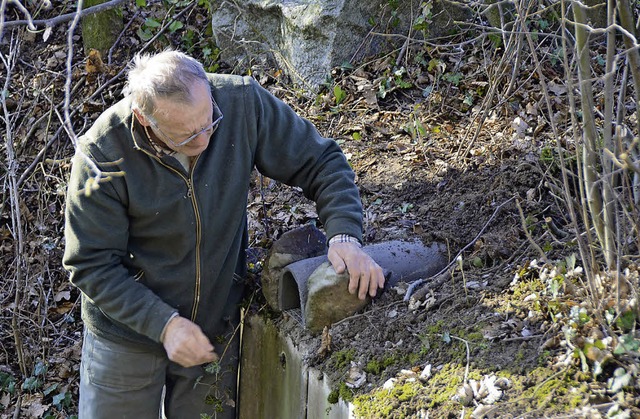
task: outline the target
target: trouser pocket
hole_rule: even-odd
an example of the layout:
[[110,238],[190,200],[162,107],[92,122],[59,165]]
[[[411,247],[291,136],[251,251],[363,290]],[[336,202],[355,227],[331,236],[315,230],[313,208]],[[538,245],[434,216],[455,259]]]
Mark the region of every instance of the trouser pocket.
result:
[[158,370],[165,367],[164,363],[156,354],[123,344],[114,342],[97,336],[90,332],[86,332],[82,360],[85,364],[85,377],[94,385],[125,391],[138,390],[150,386],[162,376]]

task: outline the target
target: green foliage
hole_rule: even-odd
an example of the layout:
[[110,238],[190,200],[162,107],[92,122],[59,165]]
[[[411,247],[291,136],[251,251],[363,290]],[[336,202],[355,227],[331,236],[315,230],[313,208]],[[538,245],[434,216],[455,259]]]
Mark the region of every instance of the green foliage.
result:
[[496,49],[502,46],[503,42],[503,40],[499,33],[491,33],[487,35],[488,38],[491,42],[494,48]]
[[53,397],[53,403],[58,409],[62,409],[69,408],[71,405],[72,400],[72,396],[71,392],[65,391],[59,393]]
[[619,316],[616,320],[616,324],[621,330],[625,332],[629,332],[633,330],[636,323],[636,314],[635,310],[627,310]]
[[329,393],[327,400],[329,402],[327,403],[334,404],[338,403],[339,399],[339,392],[336,388]]
[[342,382],[339,387],[339,397],[343,400],[347,402],[351,402],[353,400],[354,396],[354,391],[345,384],[347,383]]
[[210,363],[206,365],[205,370],[206,373],[211,374],[219,374],[221,370],[221,366],[220,362],[216,361]]
[[0,372],[0,391],[5,391],[11,394],[15,393],[16,379],[11,374],[4,372]]
[[354,390],[350,388],[343,382],[341,382],[338,387],[332,390],[329,394],[327,398],[328,403],[333,404],[337,403],[341,399],[347,402],[353,401],[354,397]]
[[25,391],[32,392],[37,390],[42,387],[47,370],[47,366],[43,361],[39,361],[35,364],[33,373],[31,376],[26,378],[21,387]]
[[640,349],[640,340],[636,338],[632,333],[620,336],[618,344],[614,350],[614,354],[618,355],[627,354],[632,354],[636,356],[640,355],[639,351]]
[[155,19],[151,18],[146,18],[144,24],[138,29],[137,34],[140,39],[145,42],[150,40],[154,35],[154,33],[157,28],[161,27],[161,23]]
[[421,13],[416,18],[413,25],[413,29],[425,33],[427,32],[432,22],[432,10],[433,6],[431,0],[421,3],[420,9]]
[[408,213],[414,206],[412,203],[403,203],[400,208],[400,212],[404,214]]
[[347,97],[347,93],[337,84],[333,87],[334,98],[336,106],[341,104],[345,99]]
[[[223,400],[211,394],[208,394],[205,399],[206,404],[214,407],[215,412],[221,413],[224,409],[224,404]],[[214,416],[211,416],[211,418],[215,418],[215,414]]]
[[[201,25],[185,20],[172,20],[178,9],[193,5],[193,0],[167,0],[157,3],[149,3],[145,0],[137,0],[137,6],[147,10],[149,15],[135,33],[143,42],[147,42],[157,36],[156,42],[162,46],[179,45],[181,50],[201,61],[206,71],[211,72],[217,71],[219,67],[218,61],[220,52],[213,39],[211,25]],[[211,16],[212,0],[198,0],[197,7],[204,9],[197,20],[204,22],[210,21]],[[162,34],[158,36],[161,30]]]
[[413,83],[406,79],[407,71],[403,66],[399,68],[394,68],[392,72],[387,71],[385,76],[380,82],[377,93],[379,97],[383,99],[392,91],[398,89],[408,89],[413,87]]
[[456,86],[458,86],[463,78],[463,74],[459,72],[455,72],[457,73],[447,73],[443,74],[442,79],[451,83]]

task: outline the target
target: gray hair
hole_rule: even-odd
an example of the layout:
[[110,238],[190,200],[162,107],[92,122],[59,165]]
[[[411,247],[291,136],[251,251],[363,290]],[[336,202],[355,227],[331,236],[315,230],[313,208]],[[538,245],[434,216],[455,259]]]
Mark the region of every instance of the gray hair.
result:
[[202,64],[195,59],[183,53],[171,50],[167,50],[155,55],[143,54],[136,54],[128,72],[126,85],[123,92],[125,96],[132,96],[132,108],[140,110],[144,115],[152,116],[156,110],[156,98],[168,98],[188,105],[193,103],[192,86],[198,82],[204,82],[209,89],[208,79]]

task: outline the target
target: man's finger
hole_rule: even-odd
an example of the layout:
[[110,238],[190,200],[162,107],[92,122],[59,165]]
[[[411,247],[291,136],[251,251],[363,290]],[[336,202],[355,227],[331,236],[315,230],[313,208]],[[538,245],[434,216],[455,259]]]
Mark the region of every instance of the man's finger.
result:
[[341,274],[346,271],[346,265],[344,261],[340,255],[336,252],[331,249],[330,249],[327,256],[332,266],[336,272],[336,273]]
[[369,290],[369,285],[371,281],[370,274],[369,276],[368,272],[363,272],[360,277],[359,292],[358,296],[360,300],[364,300],[366,297]]

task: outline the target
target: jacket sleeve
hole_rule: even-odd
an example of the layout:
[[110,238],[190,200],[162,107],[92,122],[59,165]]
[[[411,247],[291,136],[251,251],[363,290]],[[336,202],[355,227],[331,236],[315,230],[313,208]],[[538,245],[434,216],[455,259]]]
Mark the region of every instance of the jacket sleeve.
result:
[[[130,271],[123,262],[128,256],[127,248],[129,224],[124,193],[126,187],[123,176],[113,176],[110,180],[100,183],[99,188],[89,194],[84,192],[90,178],[93,174],[86,154],[76,153],[74,159],[67,191],[67,200],[65,212],[65,250],[63,258],[63,265],[70,273],[70,281],[81,290],[89,300],[111,319],[157,342],[166,323],[176,310],[164,302],[148,288],[136,280],[135,273]],[[105,165],[103,171],[114,170],[112,165]]]
[[302,188],[306,197],[315,201],[319,217],[329,238],[339,234],[347,234],[355,237],[362,241],[362,207],[358,190],[354,182],[355,176],[342,151],[335,141],[322,137],[312,123],[296,114],[291,108],[253,81],[250,81],[252,96],[247,102],[252,107],[246,111],[255,114],[257,140],[256,157],[256,166],[263,174],[286,184]]

